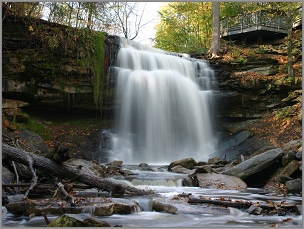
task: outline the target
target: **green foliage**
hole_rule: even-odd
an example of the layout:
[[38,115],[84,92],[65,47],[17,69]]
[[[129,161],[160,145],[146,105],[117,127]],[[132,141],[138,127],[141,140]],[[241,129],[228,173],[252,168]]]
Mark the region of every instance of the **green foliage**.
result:
[[55,49],[55,48],[59,47],[59,42],[56,36],[57,35],[52,35],[54,36],[50,36],[48,39],[48,42],[49,46],[51,49]]
[[240,55],[240,49],[238,47],[234,46],[233,48],[232,46],[231,56],[234,58],[238,58]]
[[269,83],[269,84],[266,85],[266,89],[269,90],[271,90],[273,87],[273,85]]
[[292,8],[294,16],[295,19],[299,17],[300,19],[301,13],[298,9],[302,4],[301,2],[293,2],[291,5],[286,2],[222,2],[220,11],[221,13],[221,17],[229,17],[236,16],[242,14],[248,14],[263,10],[266,10],[270,12],[275,13],[285,14],[290,7]]
[[246,60],[248,59],[241,56],[237,59],[237,63],[238,62],[242,64],[246,64],[248,60]]
[[212,3],[208,2],[177,2],[173,3],[170,3],[163,7],[159,13],[160,15],[160,23],[155,27],[156,31],[155,47],[169,51],[185,53],[201,53],[210,47],[212,35]]
[[249,50],[247,55],[248,59],[253,60],[257,60],[257,55],[254,51],[250,49],[251,50]]
[[104,49],[104,37],[105,33],[96,32],[93,36],[94,36],[95,43],[94,48],[93,62],[94,74],[94,101],[97,106],[99,106],[100,110],[102,110],[103,95],[104,79],[105,76],[104,63],[105,50]]
[[27,123],[16,123],[14,119],[13,122],[13,124],[20,130],[28,130],[37,134],[43,138],[45,140],[50,140],[52,136],[52,134],[50,130],[46,128],[43,124],[33,119],[29,119]]
[[255,53],[264,55],[265,54],[265,50],[264,47],[260,46],[254,50],[255,52]]
[[276,115],[276,117],[278,117],[280,119],[286,119],[291,113],[291,108],[288,106],[289,107],[285,107],[280,110]]
[[288,64],[284,64],[280,66],[280,72],[285,73],[283,74],[288,74]]

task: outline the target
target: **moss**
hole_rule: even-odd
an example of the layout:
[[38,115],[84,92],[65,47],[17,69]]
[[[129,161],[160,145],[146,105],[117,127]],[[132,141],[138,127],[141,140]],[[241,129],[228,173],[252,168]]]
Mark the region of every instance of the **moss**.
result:
[[[93,79],[94,95],[94,102],[99,109],[102,110],[102,103],[104,99],[104,91],[105,71],[104,66],[105,52],[104,41],[106,32],[102,32],[65,26],[57,25],[53,23],[43,23],[39,20],[34,20],[30,21],[22,21],[22,26],[14,22],[7,23],[4,27],[5,34],[12,34],[11,30],[15,31],[20,27],[21,32],[13,35],[23,40],[21,41],[27,46],[19,48],[26,51],[14,52],[8,49],[4,53],[4,58],[5,62],[3,66],[5,78],[15,78],[21,82],[26,81],[29,88],[29,94],[35,96],[37,92],[37,85],[42,84],[50,84],[54,81],[60,79],[60,82],[68,84],[85,77],[87,83],[91,83],[91,79]],[[18,66],[10,61],[11,56],[19,59]],[[65,95],[66,102],[73,103],[73,96]],[[34,78],[35,86],[30,82]],[[8,29],[12,25],[16,27]],[[72,68],[65,68],[70,65]],[[59,94],[64,95],[60,90]]]
[[28,130],[35,133],[39,135],[45,140],[50,140],[52,136],[51,131],[46,128],[43,124],[33,119],[29,119],[27,123],[16,123],[14,119],[13,122],[13,123],[18,129],[23,130]]
[[104,89],[103,91],[104,85],[104,79],[105,75],[104,62],[105,53],[104,46],[104,37],[105,33],[96,33],[94,51],[93,63],[94,75],[94,101],[97,106],[99,106],[101,112],[102,108],[103,99]]

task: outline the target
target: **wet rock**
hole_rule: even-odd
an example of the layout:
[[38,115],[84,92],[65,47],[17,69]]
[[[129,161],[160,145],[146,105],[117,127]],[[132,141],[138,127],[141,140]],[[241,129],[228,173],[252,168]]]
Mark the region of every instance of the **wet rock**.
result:
[[110,162],[109,165],[116,166],[121,166],[123,163],[123,161],[117,160]]
[[282,158],[282,165],[285,166],[290,162],[296,158],[296,153],[295,151],[291,151],[291,150],[285,154]]
[[213,172],[212,166],[210,165],[202,165],[200,166],[195,166],[194,168],[196,169],[196,173],[209,173]]
[[2,182],[7,183],[13,183],[15,179],[15,177],[14,173],[10,172],[7,168],[3,167],[2,168]]
[[286,186],[288,191],[294,193],[300,193],[302,190],[302,180],[299,178],[295,179],[294,179],[286,182]]
[[164,212],[173,214],[177,214],[177,208],[174,206],[170,204],[164,203],[157,201],[153,201],[152,206],[152,210],[159,212]]
[[253,204],[254,205],[252,205],[245,211],[248,212],[250,214],[260,215],[263,209],[260,207]]
[[108,216],[114,214],[130,214],[135,211],[139,208],[138,204],[133,201],[129,200],[116,198],[106,199],[102,197],[98,197],[96,198],[90,198],[90,201],[82,201],[81,204],[77,204],[77,198],[76,200],[76,204],[72,205],[67,202],[62,200],[58,200],[58,198],[50,198],[42,200],[21,201],[11,202],[6,205],[7,210],[13,214],[20,215],[24,215],[28,216],[34,213],[37,217],[43,214],[41,213],[59,215],[66,213],[76,214],[85,213],[90,213],[96,216]]
[[232,147],[236,146],[244,142],[248,138],[253,136],[253,133],[249,130],[244,130],[234,135],[229,137],[226,139],[221,143],[219,145],[218,149],[221,150],[228,149]]
[[35,153],[38,155],[42,155],[42,156],[46,155],[49,151],[49,150],[45,144],[44,139],[43,141],[42,137],[35,133],[27,130],[22,130],[15,134],[11,136],[15,138],[20,138],[24,140],[25,144],[26,145],[20,144],[20,146],[26,151]]
[[250,156],[251,157],[256,156],[263,153],[273,149],[275,149],[275,147],[273,146],[263,146],[263,147],[253,152]]
[[189,175],[187,178],[183,178],[182,182],[182,186],[193,187],[199,187],[199,183],[197,178],[198,177],[194,176]]
[[174,166],[180,165],[185,168],[189,169],[193,169],[197,164],[197,162],[192,158],[183,158],[185,159],[178,160],[170,163],[169,167],[168,168],[169,171],[171,171],[171,168],[176,167]]
[[[22,164],[17,162],[15,162],[15,165],[17,172],[18,170],[19,180],[25,179],[26,180],[32,179],[32,175],[30,170],[28,166]],[[12,166],[9,166],[12,168],[9,170],[14,171]],[[38,176],[40,173],[39,169],[37,172]]]
[[187,177],[188,178],[184,178],[182,181],[182,186],[190,187],[194,187],[193,186],[191,178]]
[[270,65],[272,66],[267,66],[263,67],[255,68],[249,70],[246,72],[255,72],[259,74],[267,76],[272,75],[274,75],[278,73],[279,71],[279,70],[276,66]]
[[276,148],[278,149],[273,149],[256,156],[253,157],[237,165],[236,165],[229,169],[229,168],[222,173],[224,174],[238,177],[239,178],[244,179],[260,171],[261,171],[271,165],[279,158],[283,155],[283,150],[280,148]]
[[302,146],[302,140],[300,139],[296,140],[293,140],[285,144],[284,144],[283,148],[285,152],[291,150],[296,151],[297,153],[298,149]]
[[302,146],[298,148],[297,152],[302,153]]
[[286,196],[288,191],[287,190],[286,185],[282,183],[275,181],[275,179],[271,179],[271,180],[267,182],[267,183],[263,188],[264,191],[272,193],[271,192],[277,193],[275,194],[279,195],[283,195]]
[[175,166],[171,168],[171,172],[178,173],[186,174],[191,175],[192,175],[197,171],[194,169],[190,169],[192,170],[182,167],[184,166],[178,165],[176,166]]
[[89,214],[64,214],[52,221],[48,226],[49,227],[112,227],[105,221],[98,221],[95,219]]
[[9,99],[3,99],[2,102],[2,109],[13,108],[17,108],[27,106],[31,105],[29,103],[17,100]]
[[139,167],[147,167],[150,166],[146,163],[141,163],[140,162]]
[[136,212],[136,208],[137,210],[139,207],[135,202],[122,200],[123,199],[118,199],[115,201],[110,202],[112,203],[100,203],[94,204],[94,210],[93,212],[95,216],[109,216],[113,214],[131,214],[132,212]]
[[104,165],[95,163],[91,161],[89,161],[82,159],[71,158],[65,162],[64,163],[70,166],[78,166],[78,167],[81,171],[82,167],[84,167],[89,170],[96,174],[98,176],[105,177],[106,168]]
[[294,161],[289,162],[286,166],[277,172],[273,177],[276,177],[280,175],[289,176],[291,176],[299,167],[299,162],[296,160],[292,160]]
[[24,112],[19,108],[10,108],[6,109],[2,109],[2,113],[4,117],[12,123],[16,122],[19,123],[28,123],[29,119],[29,115]]
[[201,166],[209,164],[208,163],[204,161],[199,161],[197,164],[197,166]]
[[111,166],[108,166],[106,170],[108,171],[106,172],[111,174],[114,173],[118,173],[120,171],[121,167],[122,166],[113,165],[109,165]]
[[211,173],[205,173],[203,174],[196,174],[199,183],[199,187],[204,188],[224,189],[225,190],[239,190],[243,191],[247,190],[247,186],[245,182],[239,178],[232,176],[225,175],[221,174]]
[[298,113],[297,119],[300,124],[302,124],[302,110],[300,110],[299,115]]
[[141,169],[141,170],[146,171],[153,171],[153,169],[146,163],[140,163],[139,166]]
[[275,181],[280,183],[284,184],[288,181],[294,179],[290,177],[283,174],[281,174],[274,178]]
[[135,174],[131,171],[127,169],[121,168],[119,172],[123,175],[126,176],[133,175]]
[[295,155],[297,160],[302,160],[302,152],[297,152]]
[[208,164],[223,164],[224,165],[228,163],[228,161],[220,158],[214,157],[216,158],[211,158],[208,160]]

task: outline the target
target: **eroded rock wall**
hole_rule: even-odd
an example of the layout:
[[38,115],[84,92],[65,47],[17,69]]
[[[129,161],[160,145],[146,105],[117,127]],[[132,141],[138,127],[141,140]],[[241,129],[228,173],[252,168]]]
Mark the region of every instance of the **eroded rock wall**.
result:
[[105,111],[113,109],[114,90],[111,83],[107,79],[107,73],[109,66],[115,64],[115,56],[117,52],[117,37],[112,36],[102,33],[80,29],[75,29],[39,19],[18,18],[18,17],[6,15],[3,21],[2,48],[3,46],[2,59],[2,90],[4,98],[13,99],[19,99],[34,105],[47,105],[44,107],[58,107],[70,109],[78,109],[101,110]]

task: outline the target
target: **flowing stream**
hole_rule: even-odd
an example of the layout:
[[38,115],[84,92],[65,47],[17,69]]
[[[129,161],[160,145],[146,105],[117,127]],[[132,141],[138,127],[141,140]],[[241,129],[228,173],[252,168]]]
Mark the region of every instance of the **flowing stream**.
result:
[[187,157],[192,157],[198,160],[206,154],[211,154],[214,150],[213,133],[211,124],[212,90],[214,79],[214,74],[206,61],[190,59],[189,56],[167,52],[121,38],[121,47],[118,53],[116,70],[117,78],[117,99],[118,103],[117,118],[117,134],[114,138],[112,156],[127,163],[138,163],[143,162],[147,163],[162,164]]
[[[265,193],[262,189],[250,188],[244,191],[213,189],[207,189],[196,187],[185,187],[181,186],[181,179],[187,175],[170,173],[158,166],[152,166],[153,171],[143,171],[139,168],[135,166],[126,167],[138,175],[126,177],[128,184],[133,185],[138,188],[154,190],[158,195],[144,196],[124,196],[123,198],[138,202],[139,207],[131,214],[114,214],[110,216],[92,216],[99,220],[107,221],[112,226],[135,227],[149,227],[193,228],[197,227],[201,228],[210,227],[252,227],[256,228],[263,227],[273,227],[302,228],[302,215],[289,214],[282,216],[275,214],[270,216],[264,215],[256,215],[247,213],[246,209],[228,208],[208,204],[198,205],[192,205],[187,203],[182,199],[173,200],[173,198],[182,193],[191,193],[191,196],[197,198],[202,197],[215,199],[222,198],[228,199],[266,203],[270,200],[274,202],[280,202],[284,201],[288,204],[297,204],[300,212],[302,208],[302,197],[298,195],[279,196],[269,193]],[[5,207],[2,207],[2,226],[9,227],[36,227],[46,225],[43,216],[38,216],[31,218],[24,216],[16,216],[6,211]],[[152,201],[157,201],[170,204],[177,208],[176,214],[152,211]],[[99,195],[97,189],[88,189],[78,194],[78,196],[84,196],[93,197]],[[48,214],[48,219],[51,221],[58,217],[58,216]],[[84,214],[90,214],[91,210],[88,208]]]

